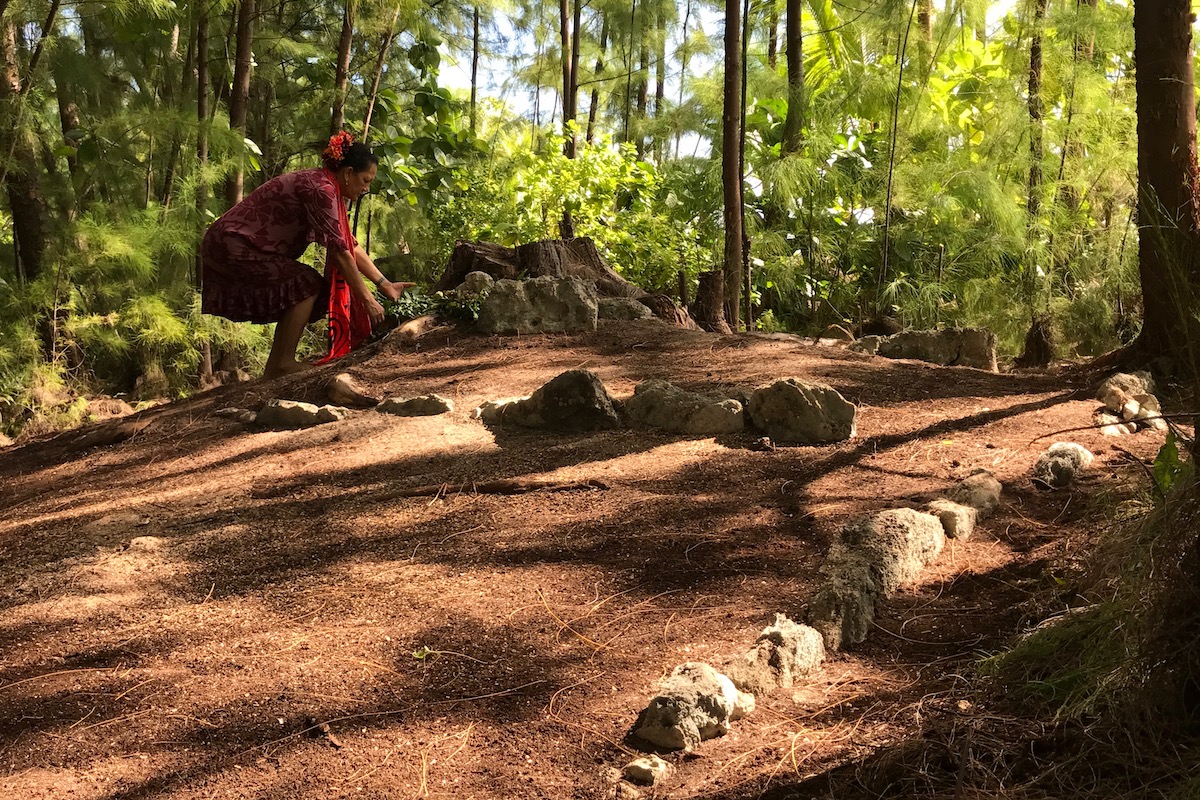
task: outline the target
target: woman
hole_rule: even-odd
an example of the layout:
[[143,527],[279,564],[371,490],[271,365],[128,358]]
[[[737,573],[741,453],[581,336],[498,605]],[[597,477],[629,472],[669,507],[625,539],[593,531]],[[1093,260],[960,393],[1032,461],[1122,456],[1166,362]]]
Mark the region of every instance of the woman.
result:
[[[383,320],[385,311],[360,276],[370,279],[384,295],[395,301],[412,283],[387,281],[350,233],[345,205],[366,193],[376,175],[378,160],[365,145],[356,142],[345,132],[333,136],[323,154],[323,167],[286,174],[268,181],[211,225],[202,243],[202,311],[236,321],[278,324],[263,376],[269,378],[297,372],[312,365],[296,361],[296,349],[305,325],[330,313],[331,350],[325,361],[340,356],[371,333],[371,326]],[[310,243],[326,247],[326,276],[297,261]]]

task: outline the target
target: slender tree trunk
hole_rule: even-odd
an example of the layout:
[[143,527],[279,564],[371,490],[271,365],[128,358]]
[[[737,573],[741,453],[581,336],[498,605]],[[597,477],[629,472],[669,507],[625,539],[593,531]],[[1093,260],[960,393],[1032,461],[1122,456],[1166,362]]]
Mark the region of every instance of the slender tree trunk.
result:
[[[177,129],[173,135],[167,164],[164,174],[162,186],[159,196],[164,213],[169,210],[173,196],[173,191],[180,152],[183,146],[183,135]],[[194,66],[196,41],[193,34],[189,40],[180,75],[179,101],[181,105],[185,104],[191,87],[192,71]],[[191,33],[195,33],[194,27]]]
[[[235,68],[229,106],[230,128],[239,132],[245,138],[252,64],[253,24],[255,13],[255,0],[241,0],[238,7]],[[226,184],[226,201],[231,207],[242,200],[244,186],[244,156],[241,156],[234,174]]]
[[635,138],[636,150],[639,158],[643,157],[647,149],[646,131],[648,115],[648,91],[650,52],[648,46],[642,45],[639,54],[639,67],[638,72],[636,134]]
[[669,146],[668,137],[664,135],[661,119],[664,112],[665,98],[665,84],[667,65],[667,55],[666,48],[667,42],[666,15],[660,8],[656,35],[657,53],[655,68],[656,81],[655,89],[654,117],[656,134],[654,138],[653,148],[657,161],[661,164],[665,158],[667,150]]
[[785,26],[788,92],[788,105],[781,146],[781,154],[785,156],[799,151],[802,143],[802,135],[804,120],[804,72],[802,42],[802,0],[786,0],[786,19]]
[[725,292],[724,305],[730,312],[728,322],[735,331],[739,326],[739,291],[743,260],[743,223],[739,126],[741,101],[741,0],[725,0],[724,42],[725,46],[722,128],[722,176],[724,200],[724,276]]
[[[197,17],[196,34],[196,45],[197,53],[195,74],[197,98],[196,106],[197,120],[196,155],[196,181],[195,200],[197,219],[200,225],[206,225],[209,189],[207,177],[208,155],[209,110],[208,95],[209,69],[208,11],[206,3],[200,3]],[[199,288],[201,284],[201,274],[198,250],[197,252],[195,285]]]
[[[572,32],[572,21],[579,22],[572,15],[570,0],[559,0],[562,85],[561,100],[562,104],[563,148],[565,157],[572,160],[575,156],[575,137],[571,124],[574,118],[574,110],[573,103],[576,93],[573,69],[577,62],[573,55],[573,48],[576,44]],[[569,208],[564,207],[559,223],[560,239],[571,239],[575,236],[572,217]]]
[[1169,354],[1181,360],[1185,369],[1197,369],[1195,350],[1200,343],[1195,314],[1200,288],[1197,254],[1200,249],[1200,178],[1197,171],[1196,115],[1193,69],[1191,6],[1189,0],[1139,0],[1134,7],[1139,197],[1138,201],[1139,263],[1143,301],[1143,327],[1132,349],[1144,355]]
[[593,141],[595,125],[599,108],[599,79],[605,68],[605,58],[609,33],[608,15],[601,11],[601,33],[599,47],[599,55],[595,64],[593,88],[591,92],[586,135],[586,140],[589,144]]
[[[681,46],[679,51],[680,69],[679,106],[683,106],[685,99],[686,79],[690,53],[688,38],[688,28],[692,11],[692,0],[687,0],[681,35]],[[677,129],[675,139],[675,154],[678,159],[681,144],[682,132]]]
[[1030,122],[1030,164],[1028,185],[1027,208],[1031,225],[1036,226],[1041,206],[1040,194],[1043,181],[1043,139],[1044,129],[1041,91],[1043,68],[1042,39],[1042,25],[1046,15],[1047,0],[1035,0],[1034,17],[1034,33],[1031,41],[1030,64],[1028,79],[1028,99],[1027,103]]
[[478,79],[478,69],[480,61],[481,28],[480,23],[480,12],[477,4],[473,9],[472,60],[471,65],[469,123],[469,130],[473,134],[477,131],[477,101]]
[[637,0],[631,0],[630,25],[628,44],[626,51],[625,65],[626,73],[626,82],[624,102],[624,121],[623,132],[621,142],[630,142],[631,134],[631,116],[633,101],[632,83],[634,70],[634,59],[633,55],[636,31],[637,11]]
[[[75,98],[75,87],[56,57],[54,73],[55,92],[63,144],[73,148],[77,143],[69,134],[79,131],[81,126],[79,108]],[[76,155],[67,155],[68,168],[74,182],[78,172],[78,159]],[[77,190],[82,187],[76,187],[76,213],[83,210],[82,196]]]
[[377,59],[372,78],[370,94],[367,100],[367,108],[364,120],[363,137],[364,143],[368,140],[374,108],[376,104],[384,66],[390,47],[395,35],[395,27],[399,14],[399,7],[397,7],[387,31],[382,38]]
[[929,68],[932,56],[933,38],[933,0],[918,0],[917,18],[919,33],[919,52],[921,60],[921,69],[925,70]]
[[355,0],[344,0],[343,21],[338,47],[335,80],[335,91],[330,130],[330,136],[341,130],[345,120],[344,116],[349,77],[355,13]]
[[768,66],[773,73],[777,66],[778,38],[779,20],[779,10],[777,0],[769,0],[770,6],[768,20],[768,35],[767,60]]
[[[744,0],[742,22],[740,99],[739,113],[738,153],[739,159],[738,170],[739,206],[742,211],[742,267],[741,271],[745,309],[744,321],[747,330],[752,330],[752,283],[750,253],[750,243],[745,224],[745,165],[747,110],[748,64],[748,49],[752,33],[751,22],[751,0]],[[738,317],[736,310],[731,316],[736,328]]]

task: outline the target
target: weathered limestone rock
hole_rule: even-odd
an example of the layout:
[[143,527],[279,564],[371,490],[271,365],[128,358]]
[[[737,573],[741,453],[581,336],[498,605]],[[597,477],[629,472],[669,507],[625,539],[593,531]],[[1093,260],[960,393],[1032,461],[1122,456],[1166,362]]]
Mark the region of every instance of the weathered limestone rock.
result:
[[226,418],[244,424],[251,424],[257,421],[257,414],[251,410],[234,407],[226,407],[213,412],[215,416]]
[[945,498],[939,498],[930,502],[927,506],[928,512],[939,519],[942,525],[944,534],[949,538],[967,540],[973,532],[977,521],[979,512],[974,507],[961,504]]
[[598,310],[597,315],[599,319],[616,320],[641,320],[654,318],[654,314],[651,309],[639,301],[631,298],[611,297],[601,297],[598,301]]
[[640,715],[633,735],[659,747],[689,751],[702,741],[725,734],[729,729],[739,703],[738,692],[731,681],[711,666],[700,662],[688,662],[677,667],[662,685],[660,692]]
[[670,766],[667,762],[655,755],[650,755],[636,759],[625,766],[622,772],[622,777],[633,783],[646,786],[652,786],[660,782],[669,774]]
[[499,280],[481,302],[477,326],[482,332],[492,334],[527,334],[553,332],[580,332],[596,330],[598,303],[594,284],[575,277],[558,278],[542,277],[524,281]]
[[[877,593],[887,597],[902,585],[916,581],[923,567],[933,562],[941,552],[946,542],[940,518],[907,508],[883,511],[846,524],[834,549],[843,548],[865,557],[870,563]],[[831,551],[830,560],[837,564],[838,557]]]
[[887,337],[876,335],[867,335],[861,337],[850,345],[851,350],[864,353],[870,355],[877,355],[882,341]]
[[612,429],[620,426],[620,421],[611,398],[598,376],[588,370],[571,370],[557,376],[537,390],[529,398],[493,402],[480,407],[479,414],[485,423],[509,425],[564,431],[583,431]]
[[1132,373],[1116,373],[1105,380],[1100,386],[1097,393],[1097,399],[1104,401],[1106,395],[1115,389],[1128,396],[1132,396],[1140,394],[1153,394],[1155,386],[1152,375],[1147,371],[1139,371]]
[[1107,436],[1116,436],[1123,435],[1128,432],[1120,417],[1105,410],[1097,412],[1094,416],[1094,420],[1097,425],[1101,426],[1100,429],[1101,434]]
[[502,398],[485,402],[471,412],[471,418],[481,420],[488,425],[496,425],[503,424],[505,415],[509,407],[516,403],[529,400],[529,396]]
[[978,511],[981,518],[987,516],[999,506],[1002,485],[989,471],[980,469],[962,481],[950,491],[949,498],[955,502],[973,507]]
[[940,330],[916,331],[905,331],[882,338],[878,345],[877,354],[884,357],[914,359],[942,365],[967,366],[997,372],[996,345],[995,335],[990,330],[979,328],[949,328]]
[[636,423],[688,435],[717,435],[741,432],[745,425],[742,405],[737,400],[707,397],[683,390],[663,380],[651,379],[638,385],[633,396],[624,403],[625,414]]
[[98,421],[127,416],[134,413],[134,408],[121,399],[108,397],[89,398],[84,415],[85,420]]
[[346,419],[350,414],[350,410],[346,408],[332,405],[325,405],[318,408],[317,415],[317,423],[323,423],[339,421]]
[[770,437],[774,443],[791,444],[817,444],[841,441],[855,436],[856,408],[831,387],[821,384],[807,384],[796,378],[786,378],[754,391],[749,400],[748,411],[752,424]]
[[292,429],[309,427],[319,424],[318,415],[319,407],[313,404],[298,401],[278,399],[270,399],[258,413],[256,422],[264,427],[276,429]]
[[493,287],[495,282],[491,275],[485,272],[476,271],[465,274],[462,282],[454,291],[459,297],[472,297],[489,292]]
[[739,690],[755,695],[769,691],[776,687],[792,687],[797,679],[815,670],[826,657],[822,635],[814,628],[794,622],[784,615],[777,613],[774,623],[763,630],[753,647],[742,656],[735,659],[726,666],[725,673]]
[[1037,487],[1049,489],[1063,488],[1073,483],[1078,473],[1089,466],[1094,460],[1093,454],[1081,445],[1074,443],[1061,442],[1051,445],[1035,464],[1032,474],[1032,480]]
[[828,563],[821,569],[827,578],[809,604],[807,611],[808,623],[821,634],[826,651],[839,651],[844,645],[861,643],[865,639],[873,623],[877,593],[869,562],[865,558],[843,553],[838,563]]
[[370,394],[347,373],[338,373],[329,383],[326,390],[332,404],[339,406],[358,408],[370,408],[379,404],[379,398]]
[[1135,416],[1135,421],[1140,425],[1144,425],[1154,430],[1163,431],[1168,428],[1168,422],[1161,417],[1162,412],[1160,404],[1157,398],[1150,394],[1138,394],[1133,396],[1132,400],[1138,404],[1139,408],[1138,412]]
[[376,409],[381,412],[401,416],[431,416],[453,412],[453,402],[436,394],[431,394],[407,399],[397,397],[385,399]]

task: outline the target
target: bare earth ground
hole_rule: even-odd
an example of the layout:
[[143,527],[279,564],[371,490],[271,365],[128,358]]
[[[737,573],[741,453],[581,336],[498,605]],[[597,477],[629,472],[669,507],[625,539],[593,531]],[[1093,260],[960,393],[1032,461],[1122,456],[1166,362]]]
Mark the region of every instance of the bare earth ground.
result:
[[[386,341],[348,366],[358,382],[385,396],[439,393],[456,401],[452,415],[409,419],[363,411],[347,420],[297,432],[260,432],[216,416],[213,410],[279,396],[316,400],[333,367],[281,380],[227,387],[138,415],[151,424],[129,441],[91,448],[78,431],[0,452],[0,798],[603,798],[615,795],[609,773],[635,755],[626,736],[662,676],[687,659],[720,663],[745,650],[777,611],[801,619],[826,551],[843,521],[866,512],[928,499],[977,467],[991,468],[1005,484],[1004,505],[968,542],[952,542],[921,584],[882,606],[868,642],[832,658],[802,686],[759,697],[757,711],[689,756],[668,756],[676,770],[652,796],[678,798],[806,797],[802,780],[918,736],[930,718],[987,713],[962,680],[976,660],[1033,622],[1023,601],[1051,583],[1060,543],[1099,519],[1096,500],[1141,476],[1128,454],[1152,457],[1162,438],[1150,432],[1111,441],[1090,430],[1037,440],[1058,430],[1088,425],[1095,403],[1062,376],[995,374],[868,357],[825,345],[683,331],[651,323],[607,323],[594,335],[487,338],[441,329],[410,345]],[[575,435],[489,430],[468,415],[483,400],[529,393],[554,375],[577,366],[595,371],[618,399],[647,377],[663,377],[692,390],[757,385],[785,375],[830,383],[859,406],[858,438],[836,446],[754,450],[752,435],[716,440],[631,430]],[[1097,463],[1073,491],[1037,493],[1027,479],[1036,455],[1057,439],[1077,440],[1098,454]],[[398,488],[507,478],[597,479],[609,488],[506,496],[454,491],[439,497],[396,498]]]

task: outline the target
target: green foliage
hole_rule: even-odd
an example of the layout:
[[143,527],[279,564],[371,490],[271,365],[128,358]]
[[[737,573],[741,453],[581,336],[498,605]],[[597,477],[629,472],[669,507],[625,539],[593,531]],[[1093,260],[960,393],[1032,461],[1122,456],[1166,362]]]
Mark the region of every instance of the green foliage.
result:
[[1104,603],[1084,609],[1069,611],[1047,621],[1021,639],[1012,649],[985,659],[980,664],[980,675],[1001,680],[1016,701],[1033,705],[1063,719],[1082,719],[1107,711],[1121,702],[1121,690],[1126,679],[1122,669],[1129,661],[1128,642],[1119,634],[1125,610],[1115,603]]
[[1161,502],[1165,501],[1172,491],[1181,486],[1192,486],[1195,482],[1195,471],[1192,459],[1182,457],[1178,444],[1178,437],[1173,429],[1168,431],[1164,444],[1160,448],[1152,464],[1152,473],[1155,497]]
[[406,292],[396,301],[385,298],[381,300],[390,321],[396,324],[425,315],[434,315],[442,319],[455,320],[471,323],[478,319],[480,300],[479,296],[461,297],[452,292],[448,293],[438,292],[431,294],[411,290]]

